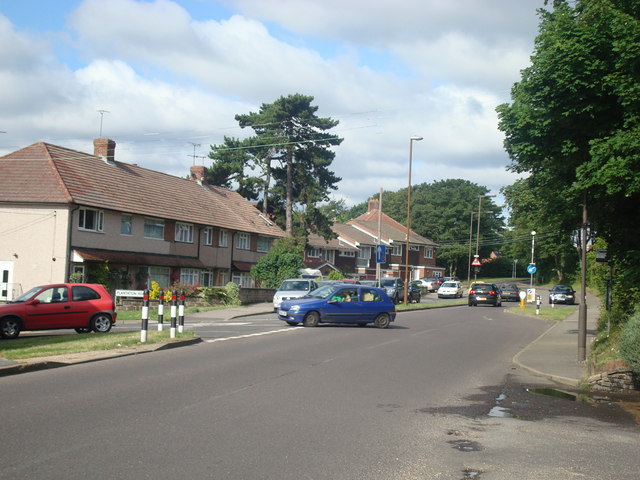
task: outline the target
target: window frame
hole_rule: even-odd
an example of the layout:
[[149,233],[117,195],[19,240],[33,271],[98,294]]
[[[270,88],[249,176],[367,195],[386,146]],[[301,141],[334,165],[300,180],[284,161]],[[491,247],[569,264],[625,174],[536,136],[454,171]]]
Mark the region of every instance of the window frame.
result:
[[[78,230],[82,231],[95,232],[104,232],[104,211],[97,209],[81,207],[79,210],[78,219]],[[91,212],[93,215],[92,227],[87,227],[87,212]]]
[[238,250],[250,250],[251,244],[251,238],[249,233],[243,232],[237,232],[235,240],[235,248]]
[[[129,214],[121,214],[120,223],[120,235],[124,235],[129,236],[133,235],[133,216]],[[127,227],[128,225],[128,233],[127,231],[123,231],[123,229],[125,230],[127,229],[122,227]],[[124,219],[128,218],[128,221]]]
[[213,245],[213,228],[211,227],[205,227],[203,230],[203,245],[209,246]]
[[[144,231],[143,235],[145,239],[164,240],[165,224],[165,220],[150,217],[146,217],[144,224]],[[147,227],[153,227],[154,229],[161,228],[161,235],[157,236],[149,236]]]
[[181,222],[176,222],[175,227],[175,241],[179,243],[193,243],[194,233],[194,225],[189,223]]

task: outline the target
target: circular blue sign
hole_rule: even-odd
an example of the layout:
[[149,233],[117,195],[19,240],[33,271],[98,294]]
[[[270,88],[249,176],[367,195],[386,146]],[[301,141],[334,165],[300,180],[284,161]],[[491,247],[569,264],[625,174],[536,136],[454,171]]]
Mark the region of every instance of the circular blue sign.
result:
[[537,269],[535,265],[531,264],[527,266],[527,272],[530,274],[535,274]]

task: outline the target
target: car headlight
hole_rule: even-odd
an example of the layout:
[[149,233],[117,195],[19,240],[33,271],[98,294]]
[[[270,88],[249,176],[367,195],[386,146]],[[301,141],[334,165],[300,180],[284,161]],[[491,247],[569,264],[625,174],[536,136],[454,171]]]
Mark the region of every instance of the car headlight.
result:
[[299,311],[300,307],[300,305],[294,305],[290,307],[289,311],[292,312]]

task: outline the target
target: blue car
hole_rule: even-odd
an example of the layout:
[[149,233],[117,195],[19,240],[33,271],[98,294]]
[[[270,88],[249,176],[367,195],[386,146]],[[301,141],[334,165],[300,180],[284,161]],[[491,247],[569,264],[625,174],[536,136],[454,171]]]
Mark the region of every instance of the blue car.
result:
[[396,318],[395,305],[383,289],[362,285],[353,285],[335,284],[321,287],[302,297],[283,302],[278,310],[278,318],[293,326],[301,323],[305,326],[316,326],[320,323],[342,323],[357,324],[362,326],[372,322],[377,328],[387,328]]

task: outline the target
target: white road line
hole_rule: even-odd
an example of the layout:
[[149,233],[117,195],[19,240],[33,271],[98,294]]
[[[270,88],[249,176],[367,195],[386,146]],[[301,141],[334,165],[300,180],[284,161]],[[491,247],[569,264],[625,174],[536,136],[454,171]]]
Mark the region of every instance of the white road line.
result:
[[288,328],[270,331],[236,336],[205,340],[206,343],[212,343],[230,340],[236,339],[240,339],[254,337],[268,335],[278,333],[288,332],[303,331],[304,328],[295,327],[293,328]]

